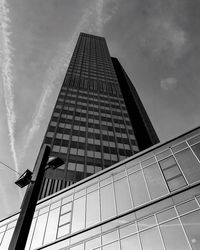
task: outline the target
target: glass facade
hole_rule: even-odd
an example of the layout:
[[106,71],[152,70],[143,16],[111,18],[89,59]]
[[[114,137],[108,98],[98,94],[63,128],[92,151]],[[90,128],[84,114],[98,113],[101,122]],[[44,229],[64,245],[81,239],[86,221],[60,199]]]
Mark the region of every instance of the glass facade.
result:
[[[200,159],[199,155],[200,145],[200,127],[172,141],[151,148],[112,166],[68,187],[57,193],[38,202],[25,250],[39,249],[54,250],[60,249],[81,250],[101,249],[120,250],[134,249],[139,250],[154,249],[195,249],[200,249]],[[17,220],[18,213],[0,222],[0,249],[7,249],[11,237]]]
[[[40,198],[45,197],[89,176],[126,158],[139,152],[138,140],[136,139],[133,125],[138,120],[135,118],[131,119],[124,96],[121,90],[118,77],[117,76],[104,38],[81,33],[75,48],[62,86],[43,142],[51,146],[51,155],[61,157],[66,163],[57,170],[47,170],[40,195]],[[142,135],[145,132],[143,128]],[[155,144],[151,142],[150,146]]]

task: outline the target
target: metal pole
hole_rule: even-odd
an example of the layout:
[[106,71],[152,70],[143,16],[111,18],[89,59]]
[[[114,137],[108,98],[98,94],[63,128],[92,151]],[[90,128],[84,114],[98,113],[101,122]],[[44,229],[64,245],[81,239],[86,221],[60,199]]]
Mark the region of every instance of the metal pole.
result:
[[26,193],[21,206],[21,211],[14,231],[8,250],[23,250],[25,247],[30,228],[33,217],[39,194],[41,186],[45,171],[45,167],[47,163],[49,157],[50,151],[50,147],[44,144],[37,159],[34,169],[31,181],[27,188]]

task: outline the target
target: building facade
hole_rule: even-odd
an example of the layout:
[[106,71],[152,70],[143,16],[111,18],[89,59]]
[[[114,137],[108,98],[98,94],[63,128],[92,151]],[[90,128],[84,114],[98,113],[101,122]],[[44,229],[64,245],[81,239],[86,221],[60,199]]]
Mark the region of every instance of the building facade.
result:
[[50,121],[43,143],[49,144],[52,150],[51,155],[60,157],[66,162],[63,166],[56,170],[47,170],[41,191],[40,198],[45,197],[110,166],[130,156],[159,142],[158,138],[154,130],[134,87],[123,69],[116,58],[111,58],[104,38],[83,33],[81,33],[79,37],[73,54]]
[[[168,142],[156,145],[149,148],[117,163],[66,188],[54,194],[39,201],[35,212],[25,250],[41,249],[48,250],[151,250],[200,250],[200,126]],[[0,221],[0,249],[6,250],[9,244],[19,213]]]

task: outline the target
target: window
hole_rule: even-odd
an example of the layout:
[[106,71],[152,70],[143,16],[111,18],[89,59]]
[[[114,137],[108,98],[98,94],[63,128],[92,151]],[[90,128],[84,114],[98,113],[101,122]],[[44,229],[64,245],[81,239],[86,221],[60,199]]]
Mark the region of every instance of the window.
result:
[[168,190],[163,177],[160,170],[158,165],[156,163],[144,168],[144,174],[146,178],[147,183],[150,193],[152,199],[156,198],[168,193]]
[[52,132],[47,132],[47,135],[45,136],[52,138],[54,135],[54,133]]
[[190,248],[188,243],[184,234],[184,232],[178,219],[174,219],[170,221],[162,224],[160,226],[161,233],[163,238],[166,249],[180,249],[189,250]]
[[79,164],[77,163],[76,167],[76,171],[80,172],[84,172],[84,165],[83,164]]
[[111,184],[108,185],[100,189],[101,205],[101,210],[102,220],[108,219],[109,218],[115,215],[115,207],[114,202],[113,189]]
[[63,134],[63,139],[65,140],[69,140],[69,135],[67,134]]
[[51,121],[50,126],[56,126],[57,124],[57,122],[53,121]]
[[128,179],[124,178],[120,180],[114,182],[115,189],[116,201],[117,209],[118,213],[121,213],[126,211],[132,207],[131,203],[131,199],[129,190],[127,180]]
[[77,153],[77,148],[71,148],[70,150],[70,154],[72,154],[76,155]]
[[54,153],[55,152],[59,152],[60,146],[54,145],[53,148]]
[[55,117],[59,117],[59,113],[58,112],[54,112],[53,115]]
[[75,171],[76,164],[74,163],[69,162],[68,165],[68,170]]
[[66,147],[61,146],[60,151],[62,153],[67,153],[68,148]]
[[192,183],[199,180],[200,178],[200,165],[199,163],[190,149],[186,149],[182,151],[175,154],[175,156],[185,176],[189,183]]
[[141,171],[138,171],[130,175],[129,176],[129,181],[132,195],[133,199],[134,206],[138,206],[147,202],[150,200],[147,189],[144,179],[144,178]]
[[165,178],[167,182],[168,186],[171,192],[186,185],[186,182],[173,156],[171,156],[163,160],[159,161],[159,163],[163,172]]

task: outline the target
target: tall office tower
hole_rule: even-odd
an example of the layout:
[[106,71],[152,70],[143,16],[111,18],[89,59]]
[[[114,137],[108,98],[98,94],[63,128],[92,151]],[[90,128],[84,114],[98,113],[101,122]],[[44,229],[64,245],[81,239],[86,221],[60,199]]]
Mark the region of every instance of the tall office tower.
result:
[[92,35],[81,33],[79,37],[54,109],[43,143],[49,144],[52,149],[51,155],[60,157],[66,162],[63,166],[56,170],[47,170],[39,198],[47,196],[84,178],[118,162],[138,152],[151,146],[159,141],[141,102],[132,84],[117,59],[111,58],[104,38]]

